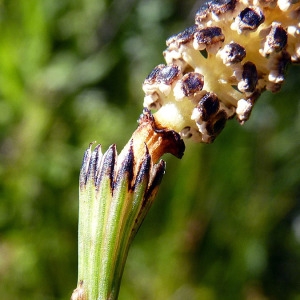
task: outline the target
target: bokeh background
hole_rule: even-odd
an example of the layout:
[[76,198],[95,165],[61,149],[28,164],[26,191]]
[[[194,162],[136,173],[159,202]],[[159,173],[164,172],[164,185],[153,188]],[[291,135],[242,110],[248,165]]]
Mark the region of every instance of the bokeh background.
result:
[[[201,1],[155,0],[59,0],[0,0],[0,291],[1,299],[43,299],[48,300],[69,299],[77,280],[77,239],[78,175],[84,150],[92,140],[102,144],[104,149],[114,142],[121,149],[137,125],[136,121],[142,109],[143,94],[141,84],[152,68],[162,62],[166,38],[192,24],[194,14]],[[276,96],[266,92],[258,102],[248,123],[241,127],[234,119],[212,145],[187,143],[185,157],[181,161],[166,155],[167,171],[158,196],[130,251],[121,288],[120,299],[171,300],[189,299],[193,300],[238,299],[300,299],[300,67],[290,67],[286,84]]]

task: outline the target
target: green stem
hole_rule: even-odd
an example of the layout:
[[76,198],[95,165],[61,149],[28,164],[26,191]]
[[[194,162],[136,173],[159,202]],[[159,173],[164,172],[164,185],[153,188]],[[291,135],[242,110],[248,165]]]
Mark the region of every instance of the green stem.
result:
[[79,233],[79,256],[78,285],[72,295],[72,300],[117,300],[122,276],[128,252],[133,239],[152,204],[165,170],[165,163],[161,161],[157,163],[158,158],[163,154],[170,152],[178,157],[183,155],[184,145],[178,134],[162,129],[156,130],[155,123],[149,112],[144,112],[138,128],[134,133],[132,138],[122,151],[117,159],[116,146],[111,146],[103,156],[100,145],[96,146],[92,153],[91,149],[92,145],[86,150],[80,176]]

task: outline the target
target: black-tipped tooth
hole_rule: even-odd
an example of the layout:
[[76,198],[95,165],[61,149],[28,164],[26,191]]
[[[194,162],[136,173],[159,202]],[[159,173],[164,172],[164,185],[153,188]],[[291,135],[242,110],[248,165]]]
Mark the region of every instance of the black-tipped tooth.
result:
[[100,167],[102,160],[103,155],[101,150],[101,146],[102,145],[98,144],[92,153],[89,170],[89,177],[91,177],[95,182],[96,180],[94,179],[96,179],[100,171]]
[[122,184],[122,182],[126,181],[128,186],[128,190],[131,189],[134,176],[134,152],[132,144],[133,142],[131,139],[131,143],[130,146],[121,163],[116,175],[116,179],[114,185],[114,190]]
[[99,172],[100,165],[102,160],[102,156],[101,145],[99,144],[97,145],[93,151],[92,152],[92,147],[93,143],[90,143],[89,148],[85,151],[81,170],[80,175],[80,187],[82,187],[87,184],[87,180],[92,180],[94,183],[96,180],[97,172]]
[[159,162],[152,167],[149,185],[147,191],[146,191],[144,199],[149,199],[153,193],[159,186],[165,173],[166,167],[166,163],[162,160],[159,161]]
[[90,143],[89,148],[87,148],[85,152],[83,157],[82,164],[80,172],[79,182],[80,184],[80,188],[82,188],[86,185],[88,177],[89,172],[90,162],[92,154],[91,148],[92,148],[93,143]]
[[102,160],[100,166],[99,165],[100,170],[97,170],[95,180],[95,186],[97,190],[98,190],[101,183],[103,179],[107,177],[109,180],[111,189],[113,189],[113,184],[114,176],[116,161],[117,152],[116,149],[116,145],[111,145],[108,149],[103,155]]
[[151,157],[148,150],[147,146],[145,146],[146,148],[146,153],[142,159],[142,161],[140,165],[140,169],[139,169],[133,186],[133,190],[140,184],[144,181],[145,181],[148,183],[150,176],[151,161]]

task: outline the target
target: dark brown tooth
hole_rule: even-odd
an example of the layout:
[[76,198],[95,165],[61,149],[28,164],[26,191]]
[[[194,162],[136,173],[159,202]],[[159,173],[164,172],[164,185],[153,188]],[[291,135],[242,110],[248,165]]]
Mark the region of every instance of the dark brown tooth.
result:
[[240,32],[245,31],[255,31],[259,26],[261,24],[264,22],[265,18],[261,10],[257,7],[247,7],[239,14],[235,21],[238,26],[238,28]]

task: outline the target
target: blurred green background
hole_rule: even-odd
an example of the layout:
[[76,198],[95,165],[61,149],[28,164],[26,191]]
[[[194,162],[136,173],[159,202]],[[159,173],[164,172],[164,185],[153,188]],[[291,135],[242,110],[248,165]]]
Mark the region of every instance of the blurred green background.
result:
[[[121,0],[117,1],[91,0],[0,0],[0,291],[1,299],[69,299],[77,281],[77,238],[78,176],[84,149],[94,140],[102,144],[104,149],[114,142],[121,149],[137,125],[136,121],[142,109],[143,95],[141,84],[152,68],[162,62],[166,38],[192,24],[193,14],[201,2],[170,0]],[[222,299],[300,299],[300,69],[292,66],[289,70],[287,81],[281,92],[275,95],[267,93],[259,100],[247,125],[241,126],[235,121],[230,121],[220,137],[211,145],[187,143],[187,150],[182,161],[167,155],[167,171],[158,196],[137,237],[130,252],[121,288],[120,299],[173,299],[209,300]]]

